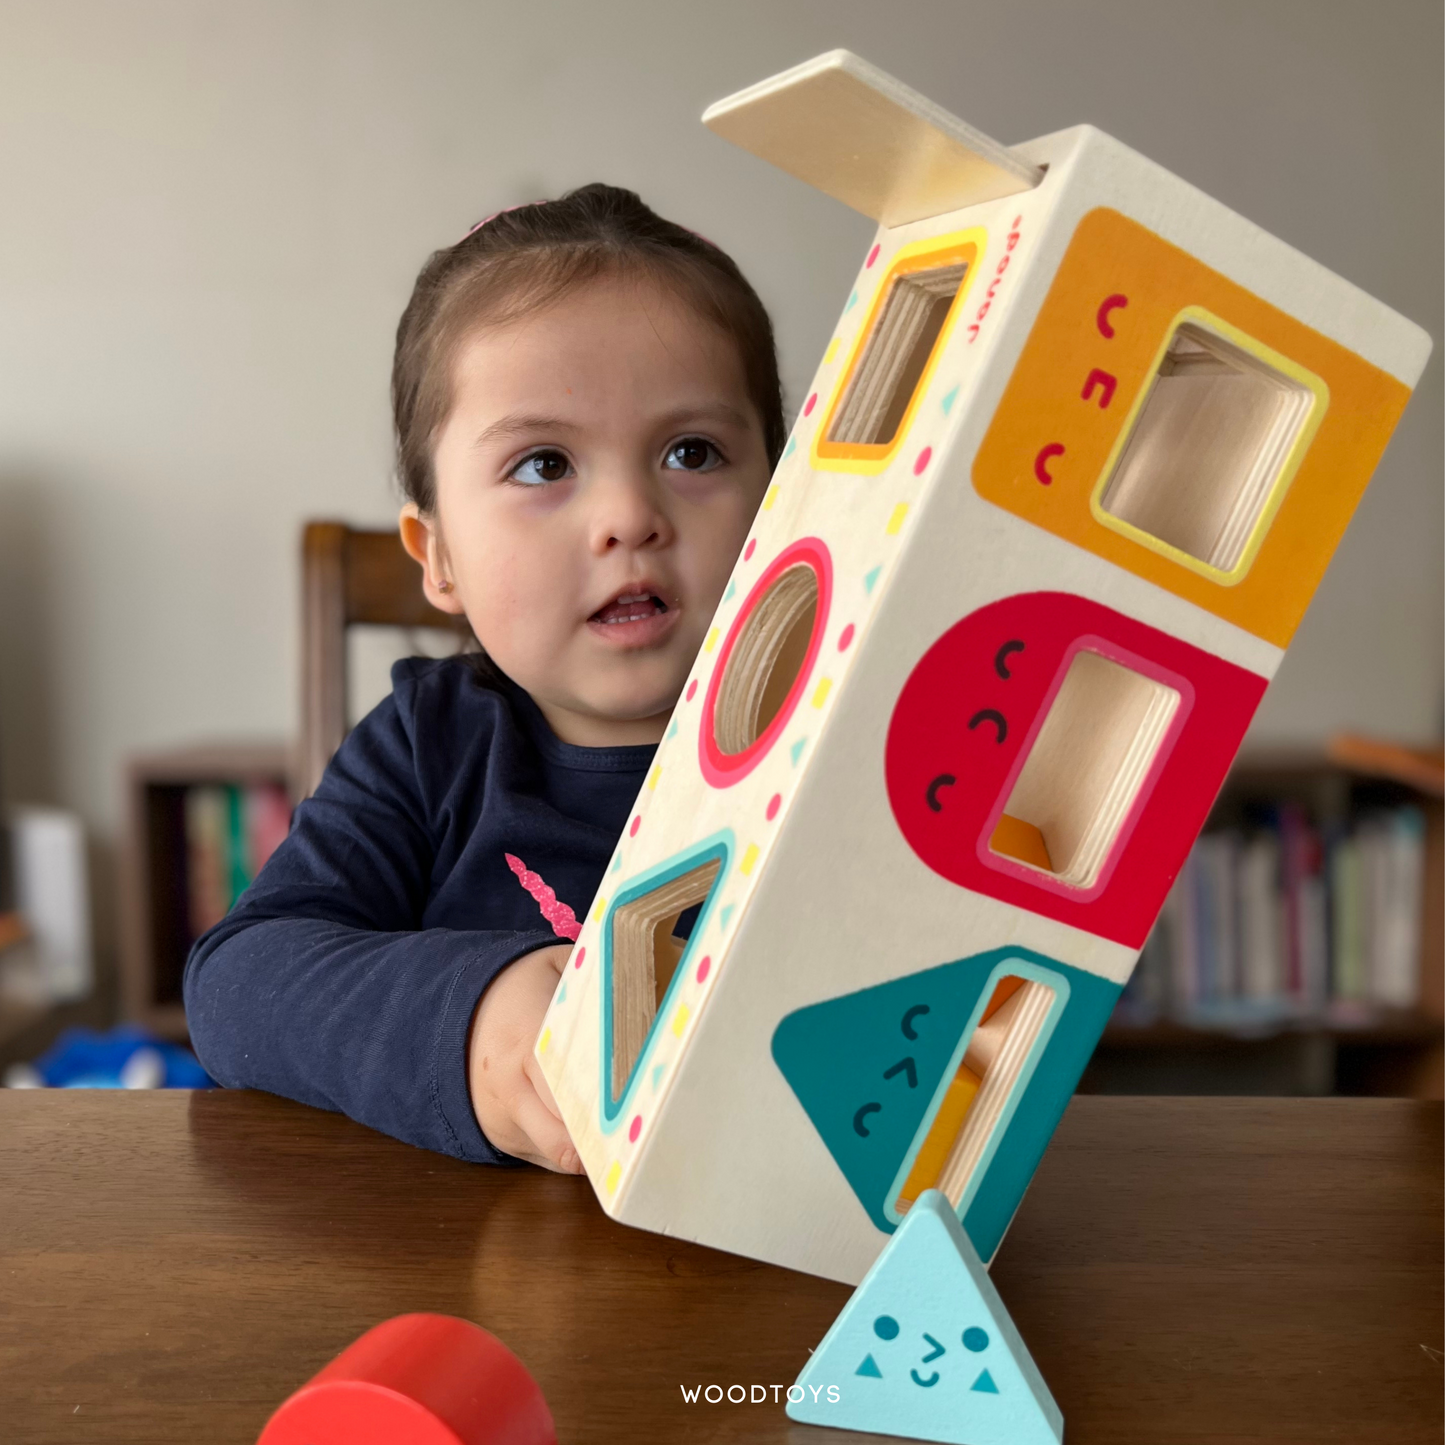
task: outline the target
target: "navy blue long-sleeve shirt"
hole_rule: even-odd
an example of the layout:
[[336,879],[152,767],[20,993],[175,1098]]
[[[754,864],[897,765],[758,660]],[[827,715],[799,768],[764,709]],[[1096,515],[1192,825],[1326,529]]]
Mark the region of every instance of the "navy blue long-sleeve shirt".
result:
[[560,742],[529,695],[506,680],[486,686],[464,659],[409,659],[392,668],[393,694],[354,728],[331,762],[315,794],[299,806],[289,834],[227,917],[197,941],[186,964],[184,994],[193,1046],[209,1073],[223,1085],[262,1089],[345,1114],[403,1140],[468,1160],[497,1163],[505,1157],[483,1135],[472,1111],[465,1073],[468,1026],[483,992],[504,968],[526,953],[563,942],[506,859],[510,853],[543,879],[581,920],[594,896],[655,752],[655,744],[592,749]]

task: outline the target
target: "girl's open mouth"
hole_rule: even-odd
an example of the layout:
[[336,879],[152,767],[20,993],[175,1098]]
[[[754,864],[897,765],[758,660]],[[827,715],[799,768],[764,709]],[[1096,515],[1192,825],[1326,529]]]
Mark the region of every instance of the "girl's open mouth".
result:
[[589,629],[609,642],[634,647],[647,645],[656,641],[672,629],[679,609],[671,607],[653,592],[624,593],[593,614],[588,620]]

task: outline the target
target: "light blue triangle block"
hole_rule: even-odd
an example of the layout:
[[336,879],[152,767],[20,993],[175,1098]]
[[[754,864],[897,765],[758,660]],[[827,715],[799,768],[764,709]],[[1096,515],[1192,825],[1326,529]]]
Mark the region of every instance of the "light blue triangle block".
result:
[[993,1284],[942,1192],[931,1190],[922,1193],[796,1380],[805,1398],[787,1403],[787,1415],[798,1422],[959,1445],[1061,1445],[1064,1420]]

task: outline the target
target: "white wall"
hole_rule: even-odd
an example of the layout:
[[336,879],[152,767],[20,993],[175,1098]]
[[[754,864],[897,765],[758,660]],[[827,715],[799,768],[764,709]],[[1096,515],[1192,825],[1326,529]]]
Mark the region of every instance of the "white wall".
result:
[[[1015,0],[987,5],[866,0],[566,3],[343,3],[0,1],[0,777],[9,796],[75,806],[103,836],[118,825],[120,761],[130,751],[204,736],[289,733],[295,717],[297,544],[302,519],[323,514],[376,524],[392,520],[386,391],[393,329],[421,260],[487,211],[599,177],[638,188],[657,208],[731,249],[773,310],[795,402],[827,337],[871,224],[708,134],[696,121],[706,102],[826,48],[847,44],[998,138],[1011,142],[1086,119],[1116,134],[1441,335],[1441,20],[1438,0],[1256,0],[1207,4],[1152,0]],[[1440,734],[1442,674],[1441,365],[1437,355],[1262,712],[1258,736],[1311,740],[1347,725],[1412,740]]]

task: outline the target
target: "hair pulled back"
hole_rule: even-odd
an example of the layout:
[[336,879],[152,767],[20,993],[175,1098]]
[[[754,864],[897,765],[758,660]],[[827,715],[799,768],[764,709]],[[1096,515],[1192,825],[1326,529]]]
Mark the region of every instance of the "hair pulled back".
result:
[[578,286],[606,274],[638,275],[670,287],[736,343],[749,395],[761,419],[770,464],[778,462],[786,434],[772,325],[763,304],[730,257],[702,237],[659,216],[629,190],[594,182],[552,200],[514,208],[486,219],[458,243],[434,253],[423,268],[398,326],[391,387],[399,480],[407,498],[429,515],[436,509],[433,447],[452,405],[452,365],[466,333],[480,324],[505,324],[551,304]]

